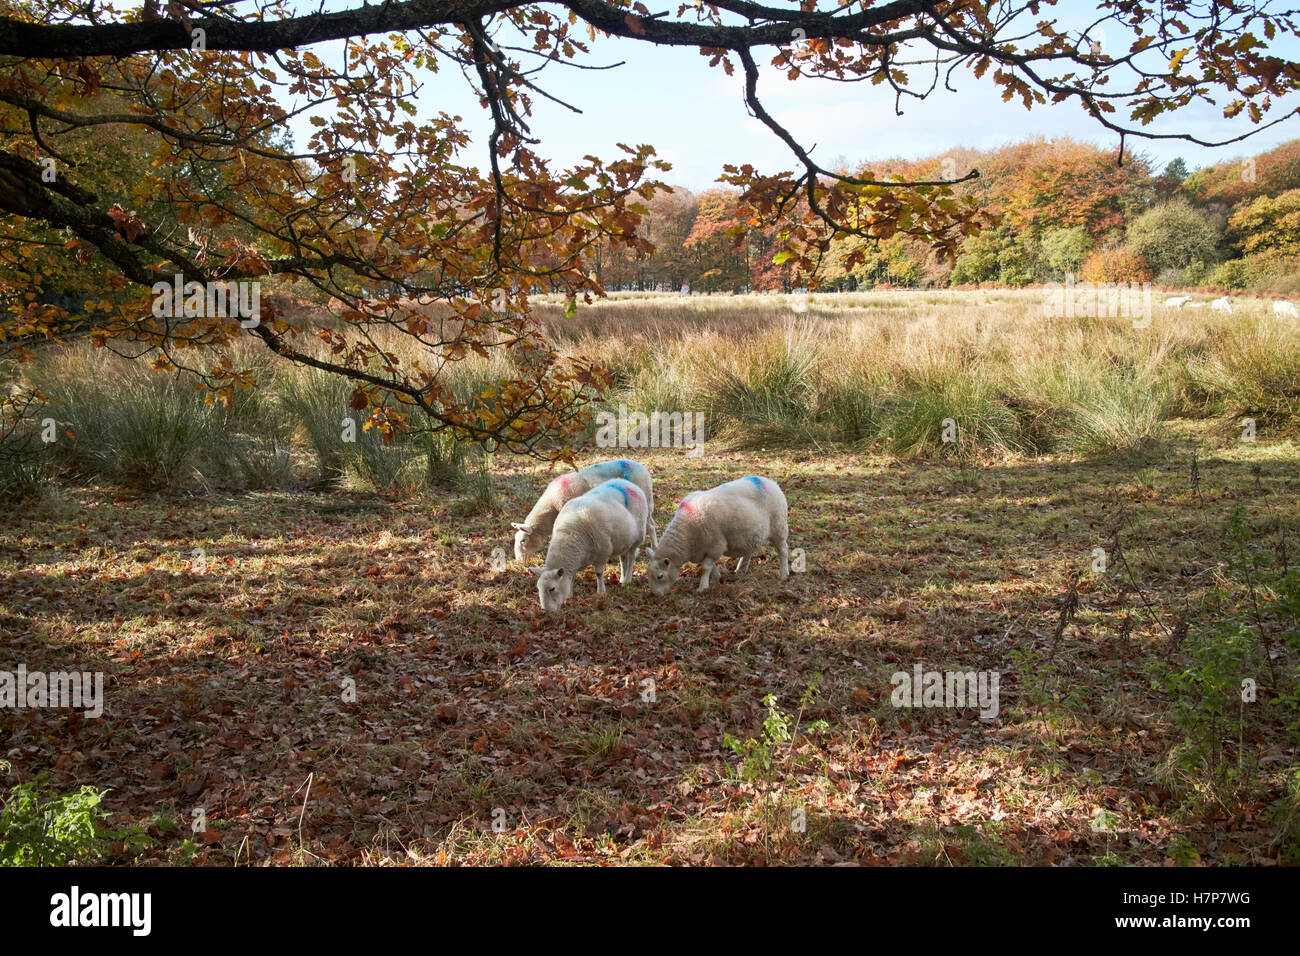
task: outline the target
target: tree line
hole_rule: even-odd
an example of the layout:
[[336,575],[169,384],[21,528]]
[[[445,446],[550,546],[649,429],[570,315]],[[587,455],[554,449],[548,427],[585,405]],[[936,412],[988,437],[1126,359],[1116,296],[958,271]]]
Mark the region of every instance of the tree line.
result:
[[[979,169],[980,177],[956,188],[977,199],[992,221],[981,233],[965,239],[955,260],[940,257],[924,242],[899,234],[880,239],[837,238],[820,262],[814,281],[821,290],[851,290],[884,287],[924,288],[991,283],[1012,286],[1062,280],[1068,275],[1091,282],[1155,282],[1171,286],[1210,286],[1286,293],[1300,291],[1300,139],[1265,152],[1190,171],[1181,158],[1159,169],[1145,156],[1128,156],[1120,164],[1114,150],[1068,139],[1036,138],[982,151],[957,147],[927,158],[866,164],[845,172],[863,178],[952,179],[957,171]],[[654,196],[638,234],[655,248],[642,252],[602,241],[592,258],[597,277],[607,290],[722,292],[786,291],[804,287],[791,263],[781,260],[782,226],[748,224],[740,191],[719,187],[695,193],[681,186]],[[846,270],[842,262],[854,250],[862,260]]]

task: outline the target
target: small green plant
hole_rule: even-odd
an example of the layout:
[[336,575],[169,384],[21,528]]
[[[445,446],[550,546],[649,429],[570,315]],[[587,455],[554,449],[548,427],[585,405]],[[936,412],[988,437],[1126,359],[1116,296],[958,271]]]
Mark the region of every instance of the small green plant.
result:
[[791,742],[790,717],[783,713],[777,705],[777,697],[771,693],[762,699],[769,715],[763,721],[762,737],[741,739],[729,734],[724,735],[724,744],[733,750],[740,759],[740,775],[743,780],[753,783],[772,783],[774,771],[774,751],[777,746]]
[[1166,776],[1197,794],[1201,801],[1229,809],[1253,795],[1262,779],[1261,753],[1251,731],[1267,709],[1280,706],[1293,734],[1300,723],[1300,683],[1284,647],[1295,650],[1300,641],[1297,637],[1297,611],[1300,607],[1300,574],[1289,569],[1270,582],[1266,559],[1247,522],[1245,507],[1238,503],[1225,525],[1225,540],[1231,547],[1229,567],[1246,600],[1238,600],[1236,595],[1219,595],[1226,610],[1219,612],[1209,626],[1189,630],[1182,643],[1180,664],[1156,666],[1158,680],[1173,699],[1173,718],[1184,737],[1165,763]]
[[[791,716],[780,709],[775,695],[769,693],[762,702],[768,713],[762,724],[761,736],[741,739],[731,734],[724,734],[723,743],[739,757],[738,777],[755,788],[765,852],[770,856],[774,843],[773,836],[778,833],[786,834],[793,828],[786,823],[796,818],[806,825],[806,811],[799,805],[786,806],[780,798],[779,784],[791,771],[803,714],[815,698],[820,678],[818,674],[807,686],[801,697],[798,712]],[[825,721],[819,720],[807,725],[807,736],[824,733],[829,727]]]
[[47,777],[38,776],[31,781],[13,785],[0,810],[0,866],[66,866],[72,864],[91,864],[101,862],[111,842],[124,841],[138,847],[144,836],[136,829],[115,830],[105,824],[107,813],[100,804],[108,791],[84,785],[69,793],[59,793],[49,788]]

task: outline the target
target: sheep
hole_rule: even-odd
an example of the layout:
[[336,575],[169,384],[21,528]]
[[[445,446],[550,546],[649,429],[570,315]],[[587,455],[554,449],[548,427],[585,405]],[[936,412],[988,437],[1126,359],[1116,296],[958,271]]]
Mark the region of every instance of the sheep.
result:
[[1191,301],[1192,296],[1186,294],[1185,296],[1171,297],[1167,298],[1164,304],[1166,308],[1171,308],[1177,310],[1181,310],[1185,304]]
[[547,611],[558,610],[571,595],[575,575],[590,565],[596,569],[598,595],[605,594],[604,568],[615,555],[620,558],[620,583],[624,585],[631,576],[637,553],[644,539],[648,513],[648,501],[638,485],[622,479],[612,479],[565,503],[555,520],[544,567],[538,574],[537,588],[542,608]]
[[648,560],[647,574],[652,592],[657,596],[665,595],[680,575],[682,565],[688,561],[699,561],[703,569],[698,591],[704,591],[721,580],[720,560],[725,554],[737,557],[736,573],[747,572],[753,555],[769,544],[775,545],[780,559],[779,578],[784,581],[789,575],[788,542],[788,504],[782,491],[775,481],[759,476],[747,476],[704,491],[692,492],[685,497]]
[[520,563],[525,563],[544,546],[558,515],[565,504],[610,479],[618,478],[630,481],[644,492],[647,504],[647,526],[652,545],[657,545],[657,531],[653,518],[653,484],[648,470],[638,462],[621,459],[594,464],[575,472],[561,475],[551,481],[523,522],[510,524],[516,531],[514,544],[515,556]]
[[1226,295],[1211,302],[1211,307],[1213,311],[1231,314],[1233,312],[1232,305],[1232,301],[1231,297]]
[[1273,310],[1275,315],[1280,316],[1286,316],[1294,318],[1300,317],[1300,313],[1295,304],[1285,300],[1274,301]]

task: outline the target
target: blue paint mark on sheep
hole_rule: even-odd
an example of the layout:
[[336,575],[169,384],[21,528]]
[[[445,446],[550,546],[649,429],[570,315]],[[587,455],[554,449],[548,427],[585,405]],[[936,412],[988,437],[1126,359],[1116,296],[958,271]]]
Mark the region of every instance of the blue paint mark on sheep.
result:
[[628,490],[613,480],[601,484],[598,490],[603,490],[607,489],[617,491],[621,494],[623,501],[625,507],[630,507],[629,500]]
[[758,476],[748,476],[747,480],[751,481],[759,489],[760,493],[766,494],[762,478]]

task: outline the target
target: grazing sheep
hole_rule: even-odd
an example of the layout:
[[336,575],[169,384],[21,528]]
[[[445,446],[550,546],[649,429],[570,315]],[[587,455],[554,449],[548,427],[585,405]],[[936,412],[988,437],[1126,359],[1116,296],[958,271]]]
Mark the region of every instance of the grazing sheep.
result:
[[1166,308],[1171,308],[1177,310],[1181,310],[1183,306],[1191,301],[1192,296],[1186,295],[1187,296],[1170,297],[1166,299],[1164,304]]
[[1288,316],[1294,318],[1300,317],[1300,312],[1294,304],[1288,301],[1282,300],[1274,302],[1273,310],[1275,315],[1282,316]]
[[559,513],[567,502],[586,493],[603,482],[616,478],[630,481],[645,493],[647,508],[647,526],[652,545],[657,545],[657,531],[653,518],[653,484],[648,470],[638,462],[622,459],[594,464],[575,472],[561,475],[552,480],[522,523],[511,523],[516,532],[514,548],[517,561],[525,563],[544,546]]
[[1225,296],[1211,301],[1211,307],[1213,311],[1231,314],[1233,311],[1232,304],[1232,300],[1230,296]]
[[780,559],[779,579],[785,580],[789,574],[787,501],[780,487],[768,478],[750,476],[726,483],[705,491],[692,492],[683,499],[659,544],[653,549],[648,562],[647,574],[653,594],[664,596],[680,575],[682,565],[689,560],[701,562],[702,573],[698,591],[704,591],[721,580],[719,561],[725,554],[739,558],[736,573],[747,571],[753,556],[769,544],[775,545]]
[[621,479],[612,479],[567,502],[555,520],[544,569],[539,573],[537,586],[543,610],[558,610],[571,595],[575,576],[588,566],[594,566],[597,576],[597,593],[605,594],[604,568],[612,557],[620,558],[620,583],[625,584],[630,577],[637,552],[644,538],[648,512],[647,498],[637,485]]

